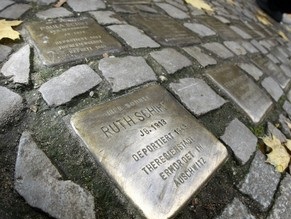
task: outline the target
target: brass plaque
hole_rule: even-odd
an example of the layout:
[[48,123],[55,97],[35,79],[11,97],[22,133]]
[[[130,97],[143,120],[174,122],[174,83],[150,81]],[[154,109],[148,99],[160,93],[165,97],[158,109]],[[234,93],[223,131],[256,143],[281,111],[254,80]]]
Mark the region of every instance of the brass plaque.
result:
[[128,17],[129,22],[143,30],[156,41],[161,44],[165,46],[183,46],[190,45],[201,42],[198,36],[194,33],[173,19],[163,15],[155,14],[141,14],[132,15]]
[[43,21],[33,22],[27,25],[27,29],[43,63],[49,66],[68,62],[86,58],[98,55],[101,55],[106,52],[109,53],[120,51],[122,48],[121,44],[111,36],[99,25],[91,18],[70,18],[68,19],[64,19],[48,21]]
[[196,17],[199,22],[200,23],[205,25],[216,31],[217,31],[218,35],[222,37],[225,40],[236,40],[242,38],[237,34],[227,25],[223,23],[217,19],[213,17],[205,15],[201,15]]
[[224,92],[247,114],[254,123],[260,122],[264,116],[272,106],[272,101],[247,75],[245,75],[239,67],[235,66],[223,65],[223,66],[213,69],[207,71],[206,73],[209,78]]
[[94,156],[113,178],[119,187],[143,213],[148,219],[165,219],[172,216],[188,201],[191,196],[201,188],[227,157],[227,149],[207,130],[165,89],[159,85],[153,84],[127,95],[106,103],[78,112],[72,117],[71,122],[74,129],[85,143]]
[[290,78],[287,77],[281,69],[281,68],[264,56],[259,56],[252,58],[252,62],[258,67],[266,74],[270,76],[275,80],[276,80],[281,87],[281,88],[286,90],[287,89],[289,88]]

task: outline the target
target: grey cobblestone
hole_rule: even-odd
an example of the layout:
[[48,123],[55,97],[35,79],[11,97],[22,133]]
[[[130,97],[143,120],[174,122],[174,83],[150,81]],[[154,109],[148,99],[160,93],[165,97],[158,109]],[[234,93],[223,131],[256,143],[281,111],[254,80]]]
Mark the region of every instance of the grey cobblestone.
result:
[[232,41],[225,41],[223,42],[226,47],[231,50],[234,54],[239,55],[246,55],[247,53],[245,49],[236,42]]
[[287,65],[283,64],[281,64],[280,67],[282,71],[283,71],[286,76],[290,78],[291,76],[291,67]]
[[68,17],[73,15],[73,13],[72,13],[66,9],[62,7],[58,7],[60,8],[53,8],[43,11],[41,11],[37,13],[36,14],[37,17],[43,19],[55,18],[62,17]]
[[246,41],[242,41],[238,43],[240,44],[240,45],[244,47],[247,51],[247,52],[251,53],[255,53],[259,52],[250,42]]
[[214,31],[202,24],[196,23],[184,23],[184,26],[191,30],[192,31],[198,34],[199,36],[203,37],[216,35],[216,33]]
[[280,114],[279,118],[279,122],[281,126],[281,130],[288,139],[291,139],[291,131],[288,125],[288,123],[291,124],[291,120],[290,120],[282,114]]
[[271,123],[269,121],[267,124],[267,131],[269,136],[271,136],[271,134],[277,138],[282,142],[280,143],[286,142],[287,140],[284,134]]
[[142,57],[138,57],[128,56],[129,57],[117,58],[107,58],[100,60],[99,68],[104,76],[111,85],[113,92],[118,92],[122,90],[130,88],[147,82],[156,80],[156,76],[152,69],[148,65]]
[[72,98],[85,92],[97,85],[102,81],[98,74],[91,69],[88,65],[79,65],[71,68],[63,73],[59,76],[51,79],[42,85],[39,90],[45,100],[49,106],[58,106],[69,102]]
[[215,59],[204,53],[202,51],[199,47],[187,47],[183,48],[186,52],[199,62],[199,64],[205,67],[209,65],[213,65],[217,64],[217,61]]
[[252,40],[251,41],[251,42],[261,53],[266,54],[269,52],[256,40],[254,39]]
[[172,83],[169,85],[171,89],[181,100],[184,105],[197,116],[204,114],[210,111],[221,107],[226,101],[221,97],[214,92],[204,81],[200,79],[190,78],[179,79],[178,83]]
[[267,57],[273,62],[277,64],[281,63],[280,62],[275,56],[269,53],[268,55],[267,53]]
[[22,110],[23,106],[22,101],[23,103],[23,101],[22,97],[18,94],[4,87],[0,86],[0,92],[1,96],[0,101],[0,126],[1,126],[7,123],[9,118],[10,118],[13,116],[14,116]]
[[225,59],[230,58],[234,56],[226,47],[221,44],[216,42],[211,42],[213,43],[207,43],[203,45],[202,46],[206,49],[212,52],[221,58]]
[[188,14],[172,5],[165,3],[156,3],[156,5],[163,9],[168,15],[174,18],[181,19],[186,19],[191,17]]
[[286,100],[283,105],[283,108],[288,115],[290,119],[291,117],[291,103],[290,102]]
[[234,200],[225,208],[223,212],[217,219],[228,219],[232,218],[243,219],[257,219],[249,212],[248,208],[239,200],[240,199],[234,198]]
[[288,174],[286,174],[286,175],[282,181],[280,187],[279,186],[280,195],[276,200],[271,212],[271,213],[267,219],[289,219],[291,214],[291,210],[290,206],[291,202],[291,176]]
[[253,37],[251,36],[247,33],[239,28],[235,26],[230,26],[230,28],[244,39],[250,39]]
[[19,145],[15,169],[15,188],[20,195],[22,195],[31,206],[39,208],[48,213],[52,216],[59,219],[84,218],[93,219],[95,218],[94,205],[94,198],[90,193],[71,181],[61,181],[61,176],[57,169],[53,165],[44,152],[39,149],[33,140],[29,132],[24,132],[21,137]]
[[15,2],[11,0],[2,0],[0,3],[0,11],[7,7],[8,6],[14,4]]
[[156,48],[161,46],[153,40],[142,32],[142,31],[135,27],[130,25],[113,25],[108,27],[110,29],[114,32],[120,37],[132,48],[145,48],[147,47],[152,48]]
[[250,63],[241,63],[237,65],[239,66],[239,67],[251,76],[256,80],[258,81],[259,80],[262,75],[263,77],[263,72],[258,68],[252,64]]
[[89,13],[96,19],[98,23],[102,25],[119,24],[126,23],[120,19],[122,18],[118,18],[120,17],[112,11],[94,11]]
[[235,119],[229,124],[225,130],[224,134],[220,138],[229,146],[230,146],[236,157],[240,162],[240,163],[245,164],[250,158],[255,151],[256,150],[257,140],[256,136],[241,122],[237,119]]
[[281,177],[280,173],[276,172],[274,167],[266,163],[266,159],[264,155],[259,151],[257,151],[253,161],[252,162],[249,172],[246,176],[242,183],[240,187],[240,191],[248,195],[260,204],[262,211],[266,211],[270,206]]
[[275,101],[278,101],[281,96],[283,95],[283,91],[280,86],[273,78],[269,77],[265,78],[261,83],[262,85],[270,95]]
[[14,82],[15,83],[29,84],[30,64],[30,47],[29,45],[25,45],[20,49],[16,52],[12,54],[8,61],[4,64],[0,71],[4,76],[11,77],[11,75]]
[[0,17],[2,18],[13,19],[18,19],[26,12],[30,9],[31,9],[31,6],[28,4],[14,4],[8,7],[0,13]]
[[81,2],[78,0],[68,0],[67,2],[68,4],[74,11],[79,12],[92,11],[100,9],[105,9],[106,7],[103,1],[101,0],[82,0],[82,2]]
[[171,48],[167,48],[160,51],[151,52],[150,55],[153,59],[157,61],[166,71],[168,74],[172,74],[181,69],[192,65],[191,61],[186,57],[182,55],[182,54]]
[[2,62],[9,56],[12,51],[12,48],[8,46],[2,45],[0,43],[0,62]]

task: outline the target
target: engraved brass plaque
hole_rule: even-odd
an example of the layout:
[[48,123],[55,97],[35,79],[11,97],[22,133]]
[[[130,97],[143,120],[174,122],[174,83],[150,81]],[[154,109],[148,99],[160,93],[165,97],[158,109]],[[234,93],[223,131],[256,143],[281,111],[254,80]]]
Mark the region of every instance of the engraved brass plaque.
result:
[[276,80],[281,87],[283,89],[287,90],[289,87],[290,82],[290,78],[287,77],[281,69],[281,68],[264,56],[259,56],[252,58],[252,62],[258,67],[266,74],[270,76],[275,80]]
[[217,31],[218,35],[219,35],[225,40],[236,40],[242,38],[237,34],[227,25],[223,23],[217,19],[213,17],[205,15],[199,15],[201,16],[197,16],[197,18],[198,22],[207,26],[216,31]]
[[132,15],[128,17],[129,22],[143,30],[156,41],[161,44],[165,46],[182,46],[191,45],[196,43],[200,43],[201,41],[197,35],[173,19],[163,15],[155,14],[145,14],[141,13],[141,14]]
[[227,149],[207,130],[165,89],[159,85],[153,84],[127,95],[106,103],[78,112],[72,117],[71,122],[74,129],[85,143],[94,156],[113,178],[119,187],[143,213],[149,219],[165,219],[173,216],[208,179],[227,158]]
[[27,25],[27,29],[31,37],[32,41],[38,52],[44,64],[49,66],[68,62],[86,58],[98,55],[101,55],[106,52],[111,53],[119,51],[122,49],[121,44],[111,36],[99,25],[91,18],[70,18],[68,19],[64,19],[48,21],[33,22]]
[[250,118],[255,124],[261,121],[261,120],[271,107],[272,103],[271,99],[246,75],[242,71],[239,67],[235,66],[223,65],[221,67],[209,70],[206,73],[209,78],[239,106]]

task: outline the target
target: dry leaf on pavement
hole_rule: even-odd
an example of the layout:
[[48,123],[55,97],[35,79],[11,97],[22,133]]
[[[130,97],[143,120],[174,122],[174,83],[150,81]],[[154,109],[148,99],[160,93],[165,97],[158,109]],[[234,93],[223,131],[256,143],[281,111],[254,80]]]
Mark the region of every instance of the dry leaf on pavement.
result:
[[265,144],[273,150],[266,156],[268,157],[267,162],[271,164],[275,167],[278,172],[284,172],[284,170],[288,167],[290,160],[290,156],[287,151],[284,145],[281,144],[280,140],[273,135],[271,137],[269,136],[263,137],[262,139]]
[[13,40],[18,39],[19,39],[19,32],[16,31],[12,29],[12,26],[17,26],[23,22],[21,21],[16,21],[18,20],[12,21],[7,21],[4,19],[2,20],[0,20],[0,40],[4,38],[9,38]]
[[187,3],[192,5],[192,6],[201,10],[204,10],[202,9],[209,11],[213,11],[213,10],[210,5],[209,5],[202,0],[186,0]]

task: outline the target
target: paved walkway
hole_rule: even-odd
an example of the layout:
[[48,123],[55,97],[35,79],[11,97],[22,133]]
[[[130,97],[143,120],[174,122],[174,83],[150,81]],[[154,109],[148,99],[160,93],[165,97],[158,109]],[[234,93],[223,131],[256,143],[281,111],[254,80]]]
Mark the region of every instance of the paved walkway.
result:
[[[207,0],[214,12],[201,11],[180,0],[144,0],[140,1],[96,0],[69,0],[60,8],[53,7],[55,0],[30,0],[24,1],[0,0],[0,18],[10,20],[19,19],[24,21],[17,29],[21,34],[21,39],[14,41],[4,39],[0,41],[0,194],[0,218],[90,218],[143,218],[140,212],[117,188],[113,181],[96,162],[76,135],[70,124],[70,117],[82,109],[108,101],[152,84],[159,84],[173,94],[177,101],[181,103],[218,139],[227,147],[229,158],[202,189],[177,212],[175,218],[291,218],[291,183],[290,170],[282,174],[275,171],[274,167],[266,163],[266,156],[260,138],[268,133],[275,135],[283,142],[291,136],[289,125],[291,114],[291,93],[290,89],[291,67],[291,44],[288,40],[291,36],[287,27],[269,20],[269,26],[259,21],[260,14],[254,0]],[[112,113],[119,109],[112,108]]]

